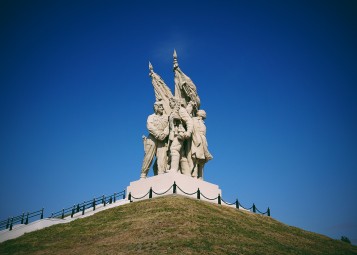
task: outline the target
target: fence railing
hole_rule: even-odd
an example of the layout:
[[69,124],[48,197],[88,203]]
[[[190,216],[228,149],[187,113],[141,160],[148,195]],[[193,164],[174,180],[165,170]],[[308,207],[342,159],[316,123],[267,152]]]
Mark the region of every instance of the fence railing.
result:
[[[73,217],[75,213],[82,212],[82,215],[84,215],[86,209],[91,209],[95,210],[97,205],[103,204],[103,206],[114,203],[120,199],[125,199],[126,193],[124,189],[123,191],[106,196],[105,195],[97,197],[92,200],[85,201],[71,207],[65,208],[57,212],[51,214],[50,218],[60,218],[62,219],[70,215]],[[27,225],[29,222],[34,221],[34,218],[40,216],[39,219],[44,219],[44,207],[43,209],[33,212],[28,212],[18,216],[10,217],[6,220],[0,221],[0,230],[8,229],[11,231],[14,225],[19,224],[23,224]]]
[[270,216],[270,209],[268,206],[267,211],[263,212],[259,210],[258,209],[254,203],[253,204],[250,208],[248,208],[244,207],[237,198],[235,202],[229,203],[224,200],[223,199],[219,193],[216,198],[209,198],[204,195],[200,190],[199,187],[196,192],[190,193],[188,193],[184,191],[174,182],[172,186],[168,188],[165,192],[158,193],[153,190],[152,186],[146,194],[140,197],[134,197],[131,193],[131,191],[128,195],[128,200],[130,200],[130,202],[133,202],[132,198],[133,199],[139,200],[144,198],[148,196],[149,200],[153,197],[153,194],[159,195],[163,195],[168,193],[172,188],[172,193],[176,195],[178,189],[183,193],[190,196],[196,195],[196,199],[201,199],[201,196],[206,199],[211,201],[216,200],[218,204],[222,204],[222,202],[227,205],[231,205],[229,206],[235,205],[236,210],[237,209],[242,208],[246,210],[250,211],[254,213],[261,213],[259,214]]
[[41,208],[43,209],[37,211],[24,213],[21,215],[19,215],[14,217],[10,217],[6,220],[1,221],[0,224],[0,230],[7,229],[12,230],[14,225],[19,224],[24,224],[26,225],[36,217],[40,216],[40,219],[43,219],[44,213],[44,208]]
[[[105,195],[93,198],[92,200],[85,201],[63,209],[57,212],[53,212],[49,218],[59,218],[63,219],[69,215],[73,218],[74,214],[81,212],[83,216],[86,210],[91,209],[94,211],[96,210],[96,206],[101,204],[104,206],[111,204],[115,202],[119,199],[125,199],[126,195],[125,190],[123,191],[106,196]],[[244,207],[237,198],[235,202],[231,203],[226,202],[219,193],[216,198],[211,198],[207,197],[201,192],[199,188],[194,193],[188,193],[184,191],[175,183],[164,192],[158,193],[151,188],[149,190],[146,194],[140,197],[134,197],[130,192],[128,196],[128,200],[132,203],[132,199],[141,199],[146,197],[151,198],[153,197],[153,194],[158,195],[163,195],[168,193],[172,188],[172,193],[176,194],[178,189],[183,193],[191,196],[196,195],[196,199],[201,199],[201,196],[206,199],[211,201],[216,200],[218,204],[234,205],[236,209],[243,208],[243,209],[264,215],[270,216],[270,209],[268,206],[267,211],[263,212],[258,209],[254,203],[250,208]],[[0,222],[0,230],[7,229],[12,230],[14,225],[19,224],[24,224],[26,225],[30,222],[34,220],[34,218],[40,216],[39,218],[42,219],[44,218],[44,208],[37,211],[24,213],[21,215],[9,218]]]
[[124,189],[123,191],[106,196],[104,195],[97,197],[96,197],[91,200],[85,201],[81,203],[79,203],[67,208],[63,208],[63,209],[57,212],[53,212],[50,217],[51,218],[60,218],[62,219],[70,215],[72,219],[74,215],[74,214],[80,212],[82,212],[82,216],[83,214],[84,216],[85,210],[92,208],[93,211],[95,211],[97,205],[102,204],[105,206],[108,204],[111,204],[115,202],[119,199],[125,199],[126,194]]

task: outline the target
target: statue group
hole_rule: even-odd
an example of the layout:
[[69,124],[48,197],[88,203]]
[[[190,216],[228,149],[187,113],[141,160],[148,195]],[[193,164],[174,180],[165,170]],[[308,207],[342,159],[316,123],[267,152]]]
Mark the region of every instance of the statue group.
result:
[[206,112],[200,108],[200,99],[197,93],[196,87],[190,78],[182,72],[178,64],[176,51],[174,51],[173,58],[173,66],[175,86],[175,96],[173,96],[171,91],[160,76],[153,71],[153,66],[149,62],[149,67],[150,71],[149,75],[152,79],[156,100],[154,104],[154,113],[148,116],[147,123],[147,128],[149,132],[148,137],[143,136],[144,148],[145,154],[142,165],[140,179],[146,178],[155,156],[156,158],[153,167],[154,175],[162,174],[171,172],[180,173],[194,178],[203,179],[203,172],[205,163],[213,158],[208,149],[208,144],[206,138],[206,127],[204,121],[206,118]]

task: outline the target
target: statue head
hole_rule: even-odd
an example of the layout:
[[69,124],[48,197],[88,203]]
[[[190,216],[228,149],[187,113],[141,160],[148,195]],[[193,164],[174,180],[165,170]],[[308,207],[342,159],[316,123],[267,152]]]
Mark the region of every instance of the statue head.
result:
[[177,100],[173,97],[172,96],[169,100],[169,105],[171,109],[174,109],[177,103]]
[[206,119],[206,112],[203,110],[198,110],[196,114],[197,116],[203,118],[201,119]]
[[181,106],[185,107],[185,101],[182,99],[174,97],[171,97],[169,100],[169,104],[171,109],[173,109],[177,106]]
[[180,106],[185,107],[186,107],[186,101],[182,98],[178,99],[177,100]]
[[154,104],[154,112],[157,114],[162,115],[164,110],[163,105],[164,104],[160,101],[156,101]]

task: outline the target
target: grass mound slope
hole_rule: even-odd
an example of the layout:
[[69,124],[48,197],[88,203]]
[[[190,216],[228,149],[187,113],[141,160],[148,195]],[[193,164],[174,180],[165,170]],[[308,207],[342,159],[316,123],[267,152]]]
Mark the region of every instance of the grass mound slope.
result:
[[325,236],[288,226],[277,221],[272,218],[242,211],[181,196],[172,195],[128,204],[104,211],[87,218],[79,219],[67,224],[61,224],[26,234],[21,237],[0,244],[0,254],[132,254],[256,254],[357,254],[357,247]]

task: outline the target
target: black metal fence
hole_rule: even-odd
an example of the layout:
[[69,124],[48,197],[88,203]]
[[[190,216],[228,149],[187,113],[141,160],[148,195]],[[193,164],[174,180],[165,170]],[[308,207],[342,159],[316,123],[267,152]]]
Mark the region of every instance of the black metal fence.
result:
[[51,218],[60,218],[62,219],[70,215],[73,219],[74,214],[79,213],[77,212],[82,212],[82,216],[83,214],[84,216],[85,210],[92,208],[93,211],[95,211],[97,205],[102,204],[105,206],[108,204],[111,204],[115,202],[119,199],[125,199],[126,194],[124,189],[123,191],[119,192],[120,193],[115,193],[112,195],[105,196],[105,195],[94,198],[91,200],[85,201],[72,206],[67,208],[63,208],[63,209],[57,212],[53,212],[50,217]]
[[216,198],[209,198],[204,195],[200,190],[199,187],[196,192],[190,193],[188,193],[184,191],[174,182],[175,183],[164,192],[159,193],[155,192],[151,187],[149,190],[146,194],[140,197],[134,197],[130,192],[127,199],[131,201],[129,202],[133,202],[132,198],[137,200],[142,199],[148,196],[149,199],[153,197],[153,194],[159,195],[163,195],[168,193],[172,188],[172,194],[177,194],[177,189],[178,189],[183,193],[190,196],[196,195],[196,199],[201,199],[201,196],[206,199],[212,201],[217,200],[217,204],[222,204],[222,202],[227,205],[231,205],[229,206],[235,205],[236,210],[237,209],[242,208],[246,210],[250,211],[254,213],[261,213],[259,214],[270,216],[270,209],[268,206],[267,211],[263,212],[259,210],[258,209],[254,203],[253,204],[250,208],[248,208],[244,207],[237,198],[235,202],[229,203],[224,200],[223,199],[219,193]]
[[[86,210],[91,209],[95,211],[97,206],[101,204],[105,206],[113,203],[120,199],[125,199],[126,195],[125,189],[121,192],[106,196],[105,195],[93,198],[94,199],[86,201],[74,205],[56,212],[53,212],[49,218],[58,218],[63,219],[66,217],[70,216],[73,218],[74,214],[81,212],[82,215],[84,215]],[[151,188],[149,190],[146,194],[140,197],[134,197],[130,192],[128,196],[128,200],[132,203],[132,199],[142,199],[148,196],[148,198],[152,198],[153,194],[158,195],[163,195],[168,193],[172,188],[172,193],[176,194],[178,189],[183,193],[190,196],[196,195],[196,199],[201,199],[201,196],[206,199],[212,201],[217,200],[218,205],[223,203],[230,206],[234,205],[236,209],[242,208],[246,210],[264,215],[270,216],[270,209],[268,206],[267,211],[263,212],[258,209],[254,203],[250,208],[244,207],[236,198],[236,201],[232,203],[229,203],[224,200],[219,193],[216,198],[209,198],[204,195],[199,189],[192,193],[188,193],[184,191],[175,183],[164,192],[158,193]],[[19,224],[24,224],[26,225],[30,222],[35,220],[35,218],[39,216],[39,220],[44,218],[44,208],[41,209],[37,211],[24,213],[21,215],[9,218],[0,222],[0,230],[7,229],[12,230],[14,225]]]
[[[126,194],[125,190],[121,191],[121,192],[106,196],[105,195],[86,201],[51,214],[50,218],[60,218],[62,219],[70,215],[73,217],[75,213],[82,212],[83,216],[86,210],[91,208],[96,211],[96,206],[101,205],[106,206],[107,204],[111,204],[115,202],[120,199],[125,199]],[[0,230],[8,229],[11,231],[14,225],[19,224],[24,224],[26,225],[33,221],[37,219],[44,219],[44,208],[37,211],[24,213],[21,215],[13,217],[9,217],[9,218],[0,222]]]
[[44,208],[41,208],[43,209],[37,211],[24,213],[21,215],[13,217],[10,217],[6,220],[1,221],[0,224],[0,230],[7,229],[12,230],[14,225],[19,224],[23,224],[27,225],[31,219],[32,221],[33,219],[34,218],[40,216],[40,219],[43,219],[44,213]]

